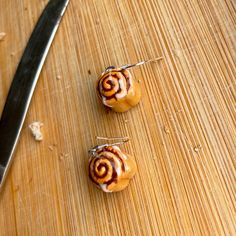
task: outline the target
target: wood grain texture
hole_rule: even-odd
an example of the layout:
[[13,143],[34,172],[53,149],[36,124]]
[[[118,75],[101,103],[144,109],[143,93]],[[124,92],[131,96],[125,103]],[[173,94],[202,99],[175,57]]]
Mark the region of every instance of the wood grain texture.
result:
[[[0,197],[0,235],[210,235],[236,235],[236,173],[235,169],[236,147],[236,69],[235,65],[236,55],[236,3],[231,0],[142,0],[138,1],[132,0],[71,0],[70,4],[56,36],[42,72],[28,113],[9,176]],[[32,30],[47,1],[29,0],[0,0],[0,32],[6,33],[4,40],[0,41],[0,110],[2,110],[18,62]],[[94,187],[87,177],[88,148],[97,144],[95,136],[129,136],[132,140],[121,148],[135,157],[138,167],[138,173],[125,191],[113,194],[105,194]],[[142,101],[138,106],[124,114],[119,114],[105,111],[96,97],[94,84],[101,72],[109,65],[120,65],[161,56],[165,57],[163,61],[146,65],[132,70],[134,77],[141,80],[142,92]],[[36,143],[29,132],[28,125],[35,120],[43,122],[44,141]]]

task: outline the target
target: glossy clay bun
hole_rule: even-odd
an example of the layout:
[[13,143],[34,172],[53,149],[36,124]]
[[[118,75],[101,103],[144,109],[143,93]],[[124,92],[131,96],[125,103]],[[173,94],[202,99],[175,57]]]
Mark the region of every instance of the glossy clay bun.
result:
[[136,174],[137,168],[135,161],[133,157],[122,152],[118,146],[108,146],[97,150],[90,158],[89,165],[89,176],[92,181],[101,189],[106,192],[113,192],[120,191],[127,187],[131,178]]
[[133,78],[131,74],[128,70],[120,69],[113,69],[106,72],[100,76],[97,82],[97,90],[98,94],[104,105],[108,107],[117,112],[124,112],[137,105],[141,98],[141,91],[139,83],[135,80]]

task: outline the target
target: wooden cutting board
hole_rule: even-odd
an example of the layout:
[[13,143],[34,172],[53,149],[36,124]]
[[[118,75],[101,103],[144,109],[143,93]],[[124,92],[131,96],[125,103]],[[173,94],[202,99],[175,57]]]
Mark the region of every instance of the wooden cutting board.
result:
[[[236,147],[236,79],[235,54],[236,40],[236,9],[235,1],[227,0],[167,0],[163,1],[159,0],[71,0],[70,4],[56,36],[38,82],[18,145],[13,164],[4,188],[0,195],[0,235],[162,235],[236,235],[236,229],[236,173],[235,169]],[[2,110],[16,68],[31,32],[47,0],[0,0],[0,32],[6,32],[4,39],[0,41],[0,110]],[[129,136],[131,140],[120,148],[135,157],[139,171],[126,190],[113,194],[106,194],[95,188],[88,178],[88,148],[101,143],[94,139],[96,135],[109,137],[120,136]],[[165,58],[161,62],[146,65],[132,70],[133,76],[141,81],[142,99],[139,105],[126,113],[120,114],[106,111],[97,99],[94,83],[106,66],[134,63],[144,59],[154,58],[161,55]],[[34,121],[41,121],[44,125],[42,129],[45,140],[39,143],[34,141],[27,126]]]

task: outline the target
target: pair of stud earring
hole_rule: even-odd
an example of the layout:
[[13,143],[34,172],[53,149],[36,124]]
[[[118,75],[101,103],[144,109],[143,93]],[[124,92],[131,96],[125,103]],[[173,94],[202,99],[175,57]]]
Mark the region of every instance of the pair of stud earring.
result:
[[[106,138],[98,137],[98,139],[120,141],[110,144],[106,144],[95,146],[89,150],[89,176],[94,184],[105,192],[116,192],[125,189],[137,171],[137,166],[134,157],[121,151],[120,147],[118,146],[130,140],[127,138]],[[161,57],[150,60],[144,61],[134,64],[129,64],[118,67],[110,66],[106,69],[98,79],[96,87],[98,95],[104,106],[109,108],[116,112],[124,112],[137,105],[141,98],[141,90],[139,82],[134,79],[129,71],[130,68],[136,67],[149,62],[159,61],[163,58]]]

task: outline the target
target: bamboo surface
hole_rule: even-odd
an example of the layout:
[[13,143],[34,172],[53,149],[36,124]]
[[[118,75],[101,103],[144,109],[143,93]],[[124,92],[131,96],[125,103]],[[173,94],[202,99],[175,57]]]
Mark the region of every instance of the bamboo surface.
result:
[[[13,164],[4,188],[0,195],[0,235],[135,235],[236,235],[236,161],[236,65],[236,2],[232,0],[125,0],[71,0],[49,53],[38,82],[16,151]],[[5,36],[0,42],[0,110],[1,112],[16,68],[31,32],[40,14],[47,2],[42,0],[0,0],[0,32],[6,32]],[[138,172],[127,189],[122,192],[111,194],[106,194],[95,188],[88,178],[88,148],[101,143],[94,139],[96,135],[109,137],[118,136],[129,136],[131,140],[120,148],[135,157],[138,167]],[[97,99],[95,85],[96,79],[108,65],[120,65],[157,57],[163,55],[163,61],[150,64],[131,70],[134,77],[141,81],[142,99],[140,104],[128,112],[121,114],[106,111]],[[34,140],[28,128],[33,121],[41,121],[44,125],[42,129],[44,140],[39,143]]]

